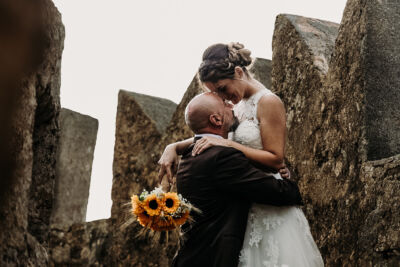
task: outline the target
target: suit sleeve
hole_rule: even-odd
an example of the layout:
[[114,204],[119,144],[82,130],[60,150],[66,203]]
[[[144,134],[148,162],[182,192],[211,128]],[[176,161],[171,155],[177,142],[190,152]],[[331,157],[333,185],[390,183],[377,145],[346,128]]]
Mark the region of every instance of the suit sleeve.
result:
[[222,149],[215,159],[216,168],[215,179],[218,189],[224,193],[233,194],[241,198],[246,198],[250,201],[253,202],[278,206],[289,205],[295,205],[302,204],[302,199],[298,187],[296,183],[287,179],[280,180],[275,178],[272,174],[265,173],[254,167],[241,151],[231,148]]

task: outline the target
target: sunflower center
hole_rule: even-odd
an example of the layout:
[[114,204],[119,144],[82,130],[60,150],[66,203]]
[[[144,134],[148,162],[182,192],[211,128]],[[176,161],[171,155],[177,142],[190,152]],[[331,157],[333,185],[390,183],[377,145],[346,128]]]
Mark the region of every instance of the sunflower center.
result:
[[151,200],[150,202],[149,200],[149,205],[150,209],[156,210],[158,208],[158,204],[156,200]]
[[168,208],[172,208],[173,207],[174,201],[171,199],[167,199],[165,203],[166,207]]

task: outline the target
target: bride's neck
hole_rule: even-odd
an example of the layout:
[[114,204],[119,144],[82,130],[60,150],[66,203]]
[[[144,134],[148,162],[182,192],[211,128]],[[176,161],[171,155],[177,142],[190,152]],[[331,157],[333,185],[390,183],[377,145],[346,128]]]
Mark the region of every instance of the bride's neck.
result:
[[255,94],[261,90],[265,89],[264,85],[262,84],[257,80],[249,76],[248,81],[249,84],[244,95],[245,100],[246,99],[250,97]]

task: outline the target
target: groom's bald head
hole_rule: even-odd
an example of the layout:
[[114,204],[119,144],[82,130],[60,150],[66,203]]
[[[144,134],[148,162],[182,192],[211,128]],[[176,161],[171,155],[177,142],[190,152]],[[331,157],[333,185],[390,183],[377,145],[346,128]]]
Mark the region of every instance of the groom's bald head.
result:
[[200,133],[201,130],[210,127],[214,127],[210,121],[210,116],[214,115],[218,115],[223,116],[224,108],[224,104],[223,100],[214,93],[208,92],[195,96],[189,103],[186,108],[185,113],[185,120],[187,124],[192,130],[195,133]]

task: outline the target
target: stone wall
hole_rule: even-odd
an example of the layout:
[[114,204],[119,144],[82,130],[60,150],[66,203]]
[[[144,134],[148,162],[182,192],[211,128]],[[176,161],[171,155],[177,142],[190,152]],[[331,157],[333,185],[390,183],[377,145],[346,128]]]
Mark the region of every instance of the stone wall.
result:
[[[391,214],[399,214],[399,207],[393,203],[399,199],[399,173],[397,156],[372,162],[367,160],[400,154],[397,147],[399,129],[398,108],[392,101],[397,101],[400,96],[398,75],[397,50],[399,45],[393,32],[399,28],[377,23],[377,16],[393,14],[390,18],[382,19],[387,23],[392,22],[393,26],[398,24],[399,4],[388,1],[368,1],[348,0],[340,27],[332,23],[288,15],[281,15],[277,17],[273,41],[272,77],[274,90],[282,97],[287,109],[288,139],[287,158],[297,178],[306,203],[304,208],[314,236],[328,266],[390,266],[399,261],[399,224]],[[394,64],[382,64],[389,61]]]

